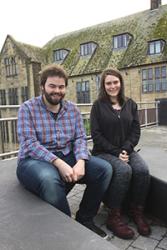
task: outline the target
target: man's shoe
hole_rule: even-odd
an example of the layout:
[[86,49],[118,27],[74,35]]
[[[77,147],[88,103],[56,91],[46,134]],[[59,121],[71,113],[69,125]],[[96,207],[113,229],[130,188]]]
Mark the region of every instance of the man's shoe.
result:
[[96,226],[92,220],[88,221],[82,222],[77,219],[75,220],[77,221],[81,224],[89,229],[103,238],[106,239],[108,238],[108,236],[103,230]]
[[151,231],[151,229],[149,225],[146,221],[144,217],[144,212],[143,214],[144,208],[141,206],[131,206],[130,213],[131,216],[133,220],[137,226],[137,229],[140,235],[145,236],[146,236],[150,235]]
[[134,232],[131,228],[126,225],[121,216],[121,212],[120,208],[112,208],[109,213],[106,225],[106,227],[110,230],[118,237],[124,239],[132,239],[134,236]]

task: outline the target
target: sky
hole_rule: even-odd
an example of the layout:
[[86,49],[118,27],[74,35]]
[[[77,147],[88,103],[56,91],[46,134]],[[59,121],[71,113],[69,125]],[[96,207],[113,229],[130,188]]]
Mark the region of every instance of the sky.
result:
[[[56,36],[66,33],[84,28],[101,23],[113,20],[114,19],[136,13],[150,8],[150,0],[79,0],[11,0],[1,0],[0,29],[0,51],[4,43],[5,39],[8,34],[18,41],[36,46],[42,47],[49,41]],[[167,4],[167,0],[162,0],[162,4]]]

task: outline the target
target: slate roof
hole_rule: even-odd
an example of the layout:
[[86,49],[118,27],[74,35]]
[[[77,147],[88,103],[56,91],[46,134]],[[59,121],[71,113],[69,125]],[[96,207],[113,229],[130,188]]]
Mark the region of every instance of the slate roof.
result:
[[[74,76],[101,72],[104,68],[112,66],[120,69],[134,67],[143,65],[163,62],[167,62],[167,5],[162,5],[157,9],[144,11],[127,16],[104,23],[96,25],[55,37],[51,40],[42,48],[37,47],[19,42],[9,35],[7,36],[15,43],[16,47],[22,55],[28,57],[31,61],[40,62],[44,64],[53,63],[53,50],[64,49],[69,50],[69,55],[64,59],[63,65],[70,76]],[[116,50],[112,48],[113,44],[113,36],[125,33],[130,34],[132,38],[127,48]],[[162,38],[166,43],[162,54],[156,55],[148,55],[147,53],[149,41],[157,40]],[[80,57],[80,44],[86,43],[89,42],[94,42],[98,45],[92,56],[88,56]]]
[[[10,39],[15,46],[15,48],[18,52],[20,54],[24,57],[28,58],[32,61],[37,62],[42,62],[44,59],[43,55],[43,51],[42,48],[27,44],[16,41],[11,35],[7,35],[7,37],[5,41],[6,42],[7,39]],[[1,52],[2,54],[3,48],[5,45],[5,42],[3,46]]]
[[[83,74],[88,74],[102,71],[105,68],[109,66],[114,66],[120,68],[136,67],[136,66],[161,62],[163,61],[167,61],[167,43],[165,46],[163,53],[159,55],[147,55],[148,46],[148,42],[154,40],[162,39],[167,42],[167,5],[161,5],[158,9],[152,10],[148,10],[114,20],[69,33],[60,36],[56,36],[43,47],[45,55],[49,58],[51,63],[53,59],[53,50],[60,49],[67,49],[70,51],[63,64],[66,69],[71,76]],[[132,37],[131,41],[126,49],[112,50],[112,40],[114,35],[124,34],[122,33],[129,33]],[[97,48],[94,54],[91,56],[80,57],[80,44],[89,42],[92,41],[98,44]]]

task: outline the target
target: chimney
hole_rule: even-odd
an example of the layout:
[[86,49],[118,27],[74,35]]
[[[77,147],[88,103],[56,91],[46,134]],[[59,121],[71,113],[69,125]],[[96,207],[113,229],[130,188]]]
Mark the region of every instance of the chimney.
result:
[[151,0],[151,10],[158,9],[161,4],[161,0]]

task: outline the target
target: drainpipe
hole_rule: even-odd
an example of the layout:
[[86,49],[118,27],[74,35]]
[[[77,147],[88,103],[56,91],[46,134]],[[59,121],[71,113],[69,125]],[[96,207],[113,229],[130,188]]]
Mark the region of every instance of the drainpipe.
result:
[[151,10],[158,9],[161,4],[161,0],[151,0],[150,4],[150,8]]

